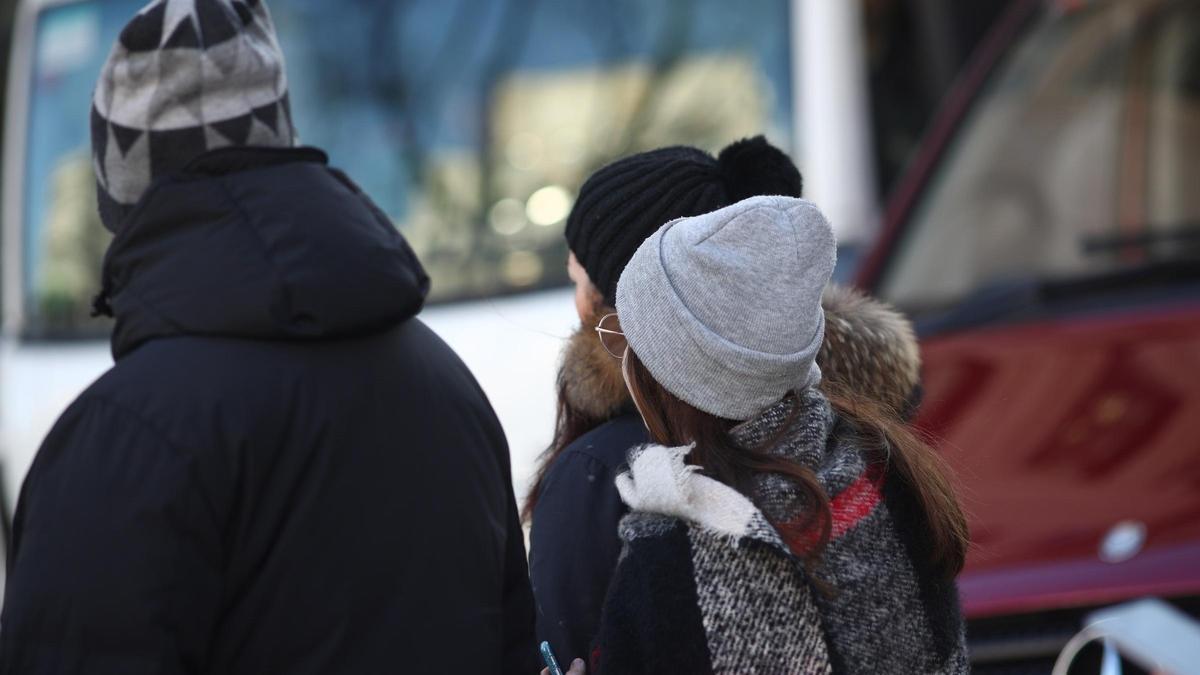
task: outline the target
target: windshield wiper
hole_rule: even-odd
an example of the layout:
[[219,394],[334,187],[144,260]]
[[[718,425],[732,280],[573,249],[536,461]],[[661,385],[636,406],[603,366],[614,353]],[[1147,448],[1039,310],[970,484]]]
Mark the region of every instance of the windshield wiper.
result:
[[1038,278],[1010,279],[986,284],[945,311],[924,313],[915,317],[916,330],[923,337],[951,331],[1032,320],[1060,314],[1066,311],[1090,311],[1118,304],[1135,304],[1176,294],[1177,289],[1200,298],[1200,289],[1191,288],[1200,278],[1200,255],[1182,255],[1066,278]]
[[1181,227],[1159,228],[1144,227],[1141,231],[1130,233],[1084,236],[1081,243],[1083,251],[1090,254],[1108,253],[1116,250],[1144,248],[1157,244],[1192,244],[1200,246],[1200,225],[1188,223]]

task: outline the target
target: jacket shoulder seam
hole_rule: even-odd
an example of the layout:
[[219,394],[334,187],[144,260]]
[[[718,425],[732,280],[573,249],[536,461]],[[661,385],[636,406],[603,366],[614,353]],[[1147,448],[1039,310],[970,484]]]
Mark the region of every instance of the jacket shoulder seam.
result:
[[[602,466],[611,472],[615,472],[619,467],[626,462],[623,458],[621,462],[614,464],[602,457],[597,453],[592,452],[585,448],[576,447],[573,443],[565,449],[562,454],[563,458],[572,457],[578,457],[585,458]],[[630,446],[630,449],[637,446]]]
[[175,452],[182,454],[195,454],[194,450],[171,438],[170,434],[163,429],[156,423],[138,411],[122,404],[105,395],[95,394],[88,394],[78,400],[77,404],[81,413],[88,406],[94,404],[112,409],[137,422],[140,427],[167,445]]
[[[642,440],[622,449],[619,461],[613,462],[598,453],[591,451],[588,443],[582,442],[589,436],[599,430],[619,420],[621,418],[614,418],[597,427],[569,444],[562,452],[562,456],[575,455],[581,455],[601,464],[614,473],[626,464],[628,453],[632,449],[650,444],[650,440]],[[590,445],[597,445],[596,442]]]
[[611,479],[615,479],[616,471],[605,463],[585,452],[573,452],[568,449],[554,462],[546,476],[544,484],[541,490],[543,496],[549,492],[552,487],[561,482],[564,474],[574,473],[575,466],[567,467],[568,462],[576,466],[578,460],[600,465],[599,469],[606,474],[610,480],[605,481],[601,478],[601,482],[607,482],[615,494],[615,485]]

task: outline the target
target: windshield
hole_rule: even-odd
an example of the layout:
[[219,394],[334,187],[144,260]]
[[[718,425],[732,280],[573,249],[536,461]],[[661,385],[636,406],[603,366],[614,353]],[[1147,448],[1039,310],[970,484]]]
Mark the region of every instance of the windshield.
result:
[[[783,148],[792,145],[788,1],[557,2],[478,0],[362,1],[274,0],[270,5],[287,61],[293,114],[302,143],[319,146],[378,202],[412,243],[433,278],[432,301],[483,297],[566,283],[563,226],[578,187],[590,172],[619,155],[680,142],[714,150],[737,138],[763,132]],[[98,221],[87,141],[89,99],[95,78],[120,28],[144,4],[143,0],[68,3],[43,10],[38,19],[30,89],[23,216],[24,335],[74,335],[107,331],[105,323],[87,319],[108,237]]]
[[882,296],[916,314],[949,308],[970,293],[1007,281],[1068,279],[1200,253],[1200,25],[1200,5],[1188,1],[1130,0],[1095,4],[1067,13],[1049,12],[1011,54],[973,108],[919,202],[878,288]]

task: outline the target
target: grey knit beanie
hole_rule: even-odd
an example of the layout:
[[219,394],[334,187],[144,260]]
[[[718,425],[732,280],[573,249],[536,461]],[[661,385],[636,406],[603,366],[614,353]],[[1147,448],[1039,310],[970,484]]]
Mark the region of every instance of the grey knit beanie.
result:
[[91,113],[91,135],[101,217],[106,227],[114,232],[154,179],[180,168],[208,150],[231,145],[246,146],[289,147],[296,141],[288,101],[284,59],[264,0],[156,0],[147,5],[125,26],[101,71],[93,97]]
[[669,222],[642,243],[618,280],[616,307],[628,344],[655,379],[676,397],[707,413],[734,420],[748,420],[790,391],[819,383],[820,371],[814,360],[823,340],[824,320],[820,299],[836,262],[836,245],[830,224],[811,201],[787,197],[753,197],[710,213]]

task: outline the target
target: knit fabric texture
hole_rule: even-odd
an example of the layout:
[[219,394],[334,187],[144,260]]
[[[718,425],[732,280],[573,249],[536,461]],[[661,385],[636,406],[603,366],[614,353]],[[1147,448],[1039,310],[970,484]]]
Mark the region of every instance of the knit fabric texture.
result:
[[[827,399],[813,388],[767,409],[759,417],[734,429],[734,438],[743,447],[758,447],[778,435],[798,405],[799,414],[772,452],[798,461],[813,469],[832,502],[833,534],[817,574],[836,591],[833,596],[815,595],[838,673],[880,672],[953,673],[968,672],[964,632],[956,603],[951,603],[949,613],[941,609],[932,616],[926,599],[931,590],[921,585],[939,585],[939,581],[921,573],[924,561],[916,560],[903,540],[921,535],[898,527],[884,496],[885,467],[875,458],[867,457],[844,428],[840,427]],[[806,507],[791,483],[778,475],[768,474],[756,477],[756,502],[771,521],[778,522],[792,519]]]
[[[757,477],[754,501],[684,463],[690,449],[649,446],[631,452],[630,471],[618,478],[618,490],[632,509],[619,528],[626,547],[611,589],[599,638],[601,673],[672,672],[669,660],[644,669],[633,661],[652,658],[654,642],[667,639],[675,648],[704,655],[704,661],[686,672],[739,673],[969,673],[963,625],[953,581],[930,576],[919,548],[908,544],[921,534],[897,525],[886,467],[867,456],[835,416],[826,398],[812,387],[778,403],[733,431],[737,443],[755,447],[784,433],[773,451],[811,467],[830,498],[833,521],[832,538],[815,573],[833,592],[816,591],[803,565],[769,522],[793,518],[805,507],[788,481],[772,476]],[[681,574],[689,577],[684,588],[677,586]]]
[[672,221],[642,243],[624,271],[618,284],[616,308],[629,346],[658,382],[680,399],[705,412],[732,420],[747,420],[794,389],[802,389],[820,382],[820,370],[815,360],[822,343],[825,319],[820,299],[836,263],[836,248],[831,225],[810,201],[787,197],[754,197],[704,215]]
[[802,196],[802,179],[798,170],[785,153],[758,136],[736,142],[723,149],[716,158],[699,148],[683,146],[666,147],[625,157],[605,166],[591,175],[583,185],[568,218],[565,232],[569,247],[610,306],[614,303],[618,278],[637,247],[667,221],[710,212],[751,196],[762,195]]
[[155,179],[179,169],[210,149],[231,146],[291,147],[295,141],[288,98],[284,59],[264,0],[156,0],[145,7],[125,26],[101,71],[93,97],[90,118],[93,157],[102,223],[114,232]]

